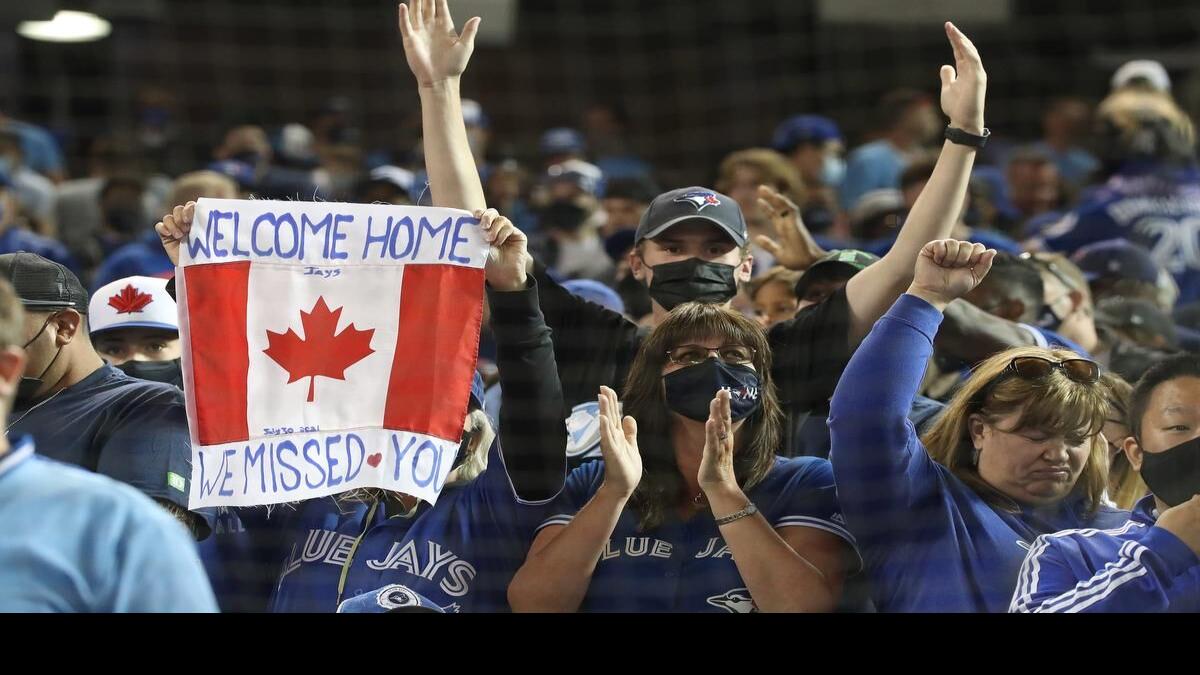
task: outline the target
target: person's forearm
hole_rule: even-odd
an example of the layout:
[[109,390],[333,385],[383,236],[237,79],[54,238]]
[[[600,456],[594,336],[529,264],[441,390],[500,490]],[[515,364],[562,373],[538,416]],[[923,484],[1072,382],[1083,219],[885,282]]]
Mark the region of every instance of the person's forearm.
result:
[[[851,316],[850,336],[851,344],[857,344],[912,281],[915,262],[923,246],[931,241],[948,237],[963,207],[968,183],[976,152],[973,148],[946,141],[930,178],[915,202],[891,249],[880,261],[857,274],[846,284]],[[976,130],[964,129],[971,133],[980,133]]]
[[997,353],[1013,347],[1033,345],[1034,341],[1028,332],[1015,323],[988,313],[964,300],[959,299],[948,304],[944,310],[944,320],[935,339],[935,347],[939,353],[951,356],[971,364],[977,363]]
[[[720,532],[731,552],[738,571],[757,607],[763,612],[827,612],[834,609],[838,599],[819,569],[792,549],[769,524],[760,512],[719,527]],[[742,510],[750,501],[739,488],[706,494],[714,515],[727,516]]]
[[611,493],[602,486],[593,497],[547,545],[536,551],[531,551],[526,561],[513,578],[508,591],[509,601],[513,611],[576,612],[586,596],[592,575],[629,497]]
[[469,144],[462,115],[458,78],[452,78],[419,88],[422,110],[422,124],[425,161],[434,206],[456,208],[471,211],[487,208],[484,192]]

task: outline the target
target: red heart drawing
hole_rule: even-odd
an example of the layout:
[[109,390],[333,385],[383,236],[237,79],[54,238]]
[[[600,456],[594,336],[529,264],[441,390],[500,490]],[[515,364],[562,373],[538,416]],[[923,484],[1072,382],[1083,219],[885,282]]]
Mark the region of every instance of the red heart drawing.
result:
[[376,453],[367,457],[366,462],[372,467],[377,467],[380,463],[382,459],[382,453]]

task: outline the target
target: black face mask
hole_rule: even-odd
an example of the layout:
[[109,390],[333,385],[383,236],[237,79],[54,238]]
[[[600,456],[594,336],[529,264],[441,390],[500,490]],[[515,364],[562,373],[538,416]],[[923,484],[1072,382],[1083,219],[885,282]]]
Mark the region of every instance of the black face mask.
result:
[[698,258],[690,258],[686,260],[653,266],[653,279],[649,287],[649,295],[665,309],[669,311],[681,303],[692,301],[711,303],[723,303],[733,298],[737,292],[737,286],[734,274],[736,266],[704,261]]
[[1064,318],[1057,315],[1049,305],[1043,305],[1037,320],[1037,325],[1051,331],[1057,331],[1061,325]]
[[667,405],[671,410],[691,419],[703,422],[708,419],[710,404],[720,389],[730,390],[731,421],[736,421],[746,418],[758,410],[761,404],[758,374],[751,368],[744,365],[730,365],[714,357],[702,362],[673,372],[663,377]]
[[[52,359],[37,377],[31,377],[23,376],[19,382],[14,404],[17,407],[32,400],[38,391],[42,388],[44,381],[41,379],[53,365],[62,352],[61,345]],[[31,344],[45,331],[54,315],[50,315],[36,334],[21,347],[25,349]]]
[[135,378],[169,384],[183,390],[181,359],[177,358],[169,361],[128,361],[115,367],[128,375]]
[[1143,452],[1143,464],[1140,472],[1143,479],[1154,495],[1170,506],[1176,506],[1189,500],[1200,492],[1200,436],[1158,453]]
[[115,231],[126,234],[135,233],[144,226],[143,215],[139,209],[128,207],[114,207],[104,211],[104,217],[107,224]]

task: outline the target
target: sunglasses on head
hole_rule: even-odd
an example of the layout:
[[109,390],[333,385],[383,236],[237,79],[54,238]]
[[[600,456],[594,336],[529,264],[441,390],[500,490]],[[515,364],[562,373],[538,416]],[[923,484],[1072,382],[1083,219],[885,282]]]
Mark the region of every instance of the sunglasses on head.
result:
[[1077,358],[1055,361],[1047,358],[1036,356],[1023,356],[1013,358],[1001,373],[1002,376],[1011,374],[1026,380],[1038,380],[1047,377],[1055,370],[1060,370],[1071,380],[1086,384],[1091,384],[1097,382],[1099,377],[1099,365],[1095,362],[1087,359]]

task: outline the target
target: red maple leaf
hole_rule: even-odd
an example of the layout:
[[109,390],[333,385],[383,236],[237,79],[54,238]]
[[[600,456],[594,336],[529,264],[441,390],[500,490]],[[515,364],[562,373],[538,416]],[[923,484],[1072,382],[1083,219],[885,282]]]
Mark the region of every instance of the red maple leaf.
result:
[[303,339],[290,328],[286,333],[277,333],[267,330],[268,348],[263,352],[289,373],[289,384],[306,377],[310,378],[307,401],[314,402],[315,376],[344,380],[344,370],[374,352],[370,344],[375,329],[363,330],[356,329],[352,323],[341,332],[335,335],[342,308],[331,311],[322,297],[318,298],[310,312],[300,311],[304,334]]
[[117,310],[117,314],[140,312],[147,306],[153,302],[153,297],[140,291],[131,284],[127,284],[120,292],[109,298],[108,304]]

